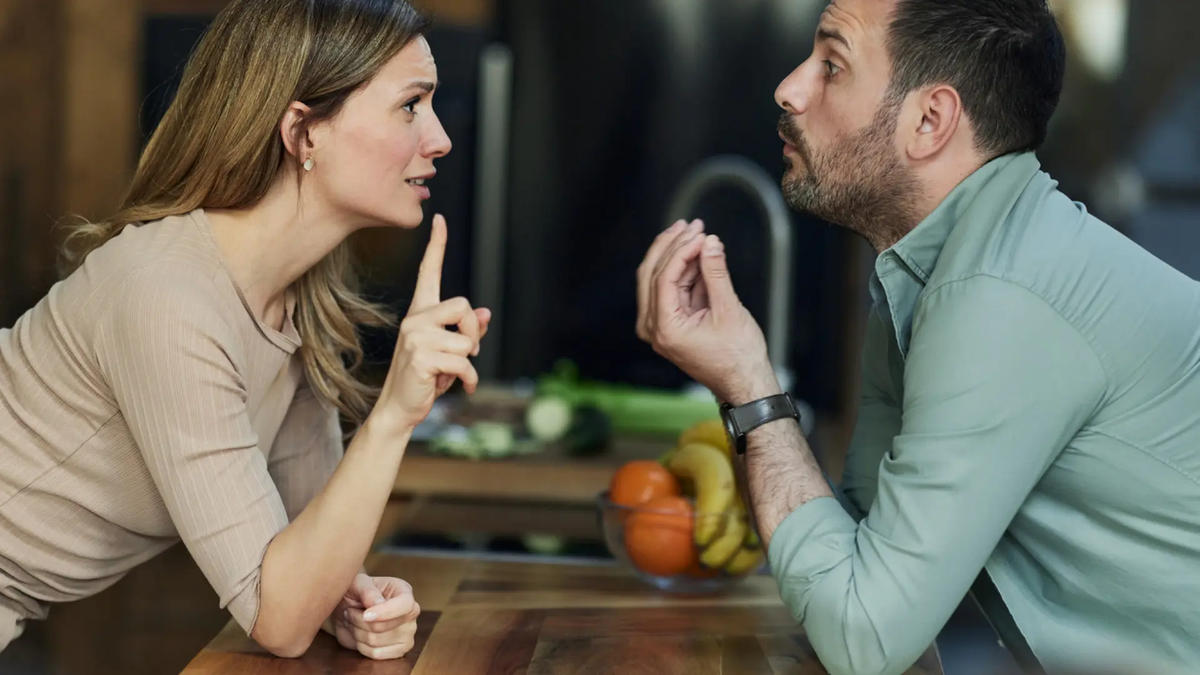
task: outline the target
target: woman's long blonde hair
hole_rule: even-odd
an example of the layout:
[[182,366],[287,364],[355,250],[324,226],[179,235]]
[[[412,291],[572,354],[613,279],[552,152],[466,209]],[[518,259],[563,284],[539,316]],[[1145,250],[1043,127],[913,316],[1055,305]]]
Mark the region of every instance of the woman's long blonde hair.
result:
[[[138,225],[198,209],[244,209],[263,199],[285,161],[299,161],[287,153],[279,133],[283,116],[291,102],[302,101],[310,107],[306,125],[334,117],[350,94],[367,82],[398,52],[428,29],[429,22],[404,0],[233,0],[215,19],[188,62],[177,94],[143,152],[130,187],[119,210],[104,221],[73,224],[64,245],[62,272],[66,275],[78,268],[88,254],[118,234],[127,224]],[[297,321],[302,343],[301,351],[310,387],[356,426],[368,415],[378,392],[354,377],[364,357],[356,326],[389,326],[396,320],[386,309],[361,297],[349,247],[345,242],[306,273],[297,283]]]

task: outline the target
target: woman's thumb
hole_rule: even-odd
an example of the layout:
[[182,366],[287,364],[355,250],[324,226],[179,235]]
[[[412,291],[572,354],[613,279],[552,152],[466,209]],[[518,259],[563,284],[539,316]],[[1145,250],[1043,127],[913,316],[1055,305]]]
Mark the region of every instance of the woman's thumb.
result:
[[356,584],[359,594],[359,599],[367,608],[384,602],[385,598],[376,585],[373,579],[367,576],[359,575],[356,579]]

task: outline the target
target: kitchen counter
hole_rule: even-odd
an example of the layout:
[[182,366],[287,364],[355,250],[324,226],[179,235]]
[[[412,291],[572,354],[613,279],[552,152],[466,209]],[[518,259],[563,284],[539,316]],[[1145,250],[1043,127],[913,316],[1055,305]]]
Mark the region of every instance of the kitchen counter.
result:
[[[724,594],[693,597],[670,595],[647,586],[617,565],[506,561],[473,557],[408,556],[386,551],[372,555],[366,566],[375,575],[402,577],[412,583],[422,611],[414,650],[400,660],[374,662],[339,646],[334,639],[322,632],[304,657],[289,660],[271,657],[231,622],[184,670],[182,675],[214,675],[228,673],[299,675],[338,673],[405,675],[531,675],[585,673],[592,675],[624,674],[681,675],[824,673],[802,631],[781,603],[772,577],[756,575]],[[932,647],[906,675],[942,675],[936,652]]]

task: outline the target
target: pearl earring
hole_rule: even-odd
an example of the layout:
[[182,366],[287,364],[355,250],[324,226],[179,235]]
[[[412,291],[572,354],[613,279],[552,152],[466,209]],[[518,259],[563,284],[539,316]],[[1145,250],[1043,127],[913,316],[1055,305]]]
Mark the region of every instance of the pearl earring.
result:
[[311,171],[314,165],[314,161],[311,157],[304,161],[303,167],[305,171]]

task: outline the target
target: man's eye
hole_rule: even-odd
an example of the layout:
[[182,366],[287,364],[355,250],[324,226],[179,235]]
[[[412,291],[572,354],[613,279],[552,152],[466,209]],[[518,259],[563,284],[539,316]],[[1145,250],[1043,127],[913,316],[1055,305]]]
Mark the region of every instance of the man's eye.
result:
[[827,75],[830,77],[836,76],[842,69],[830,60],[824,60],[823,62],[827,68]]

